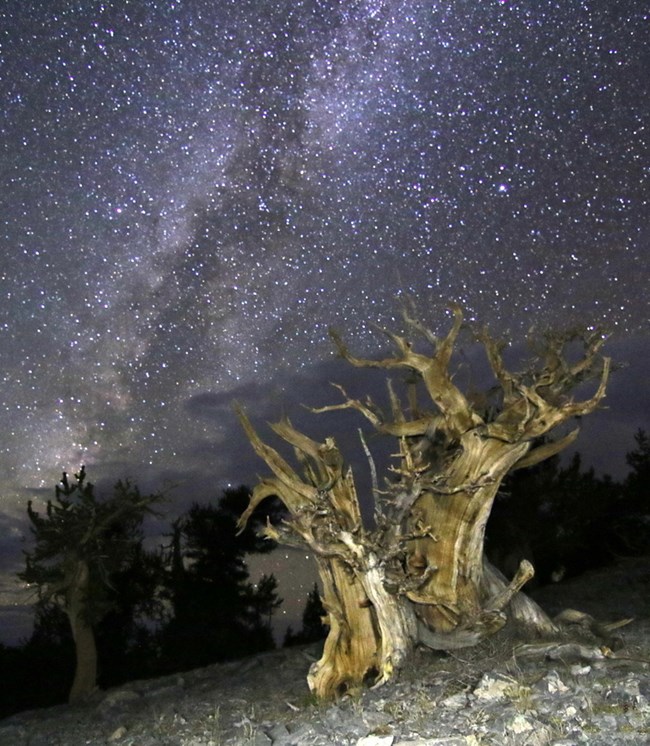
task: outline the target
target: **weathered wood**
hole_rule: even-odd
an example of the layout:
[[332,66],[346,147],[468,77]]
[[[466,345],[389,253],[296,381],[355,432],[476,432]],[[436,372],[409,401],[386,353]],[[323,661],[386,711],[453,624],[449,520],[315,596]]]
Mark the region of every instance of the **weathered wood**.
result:
[[365,594],[357,577],[338,559],[326,560],[318,558],[318,567],[323,589],[323,605],[328,614],[329,632],[321,659],[311,666],[308,676],[308,685],[320,698],[329,699],[346,691],[354,691],[359,689],[368,676],[379,668],[379,638],[372,619],[372,610],[366,602]]
[[[560,628],[543,610],[536,602],[523,593],[516,593],[509,602],[508,609],[509,616],[523,631],[535,636],[551,637],[559,633]],[[482,592],[485,597],[492,598],[501,594],[508,585],[508,582],[501,572],[486,559],[484,559],[484,569],[482,587]]]
[[[373,470],[374,527],[364,527],[352,473],[331,437],[320,443],[295,430],[286,418],[271,428],[294,449],[303,473],[299,474],[279,453],[262,441],[243,412],[238,413],[253,447],[275,474],[254,488],[250,506],[239,521],[242,527],[256,504],[274,493],[285,503],[291,515],[282,527],[267,527],[266,534],[286,543],[300,542],[310,548],[317,560],[330,627],[322,658],[310,670],[309,685],[319,697],[329,697],[367,682],[380,685],[400,670],[416,641],[441,650],[473,645],[502,627],[509,616],[537,634],[556,634],[560,627],[520,591],[534,571],[527,562],[509,583],[484,560],[485,527],[499,486],[509,471],[547,459],[575,440],[577,429],[559,439],[532,449],[535,440],[570,419],[593,411],[604,397],[610,362],[597,356],[604,338],[596,333],[584,336],[584,357],[570,364],[563,356],[564,345],[577,339],[575,335],[547,338],[539,370],[513,374],[505,368],[500,345],[483,330],[478,334],[502,393],[497,407],[485,407],[488,397],[466,395],[455,383],[449,365],[463,322],[462,310],[454,305],[451,329],[441,340],[408,313],[404,315],[408,327],[434,348],[429,355],[417,351],[406,337],[386,332],[395,347],[396,356],[375,360],[354,357],[336,332],[331,334],[340,355],[354,367],[409,371],[408,409],[403,409],[393,388],[389,386],[390,412],[385,415],[373,401],[352,399],[339,387],[345,401],[312,411],[356,410],[381,434],[397,438],[399,449],[385,490],[379,490],[368,445],[362,441]],[[583,402],[574,402],[568,395],[573,386],[592,374],[601,376],[595,395]],[[431,412],[419,406],[414,388],[418,380],[428,398]]]

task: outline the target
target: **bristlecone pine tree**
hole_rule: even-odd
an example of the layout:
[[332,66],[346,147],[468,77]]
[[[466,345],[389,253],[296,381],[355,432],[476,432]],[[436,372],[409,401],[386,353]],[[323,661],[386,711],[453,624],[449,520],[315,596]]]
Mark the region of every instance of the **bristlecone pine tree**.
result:
[[151,504],[161,499],[160,495],[142,496],[136,486],[120,481],[115,485],[113,498],[98,500],[83,467],[71,482],[64,471],[60,486],[56,486],[54,501],[48,501],[45,516],[34,510],[29,500],[28,511],[36,548],[25,553],[26,569],[17,575],[25,582],[37,585],[40,599],[59,603],[68,618],[75,646],[76,662],[74,678],[69,696],[69,702],[82,701],[96,689],[97,669],[97,652],[94,627],[113,607],[111,579],[115,573],[128,566],[142,542],[140,527],[145,514],[151,512]]
[[[484,530],[498,488],[507,472],[531,465],[558,453],[576,439],[578,427],[554,441],[539,438],[572,419],[592,412],[604,398],[610,360],[599,355],[605,336],[599,331],[547,334],[537,352],[535,366],[519,374],[507,371],[502,355],[503,346],[482,329],[475,336],[484,349],[498,385],[487,395],[465,394],[453,381],[450,363],[464,319],[461,308],[453,305],[453,325],[441,340],[405,310],[404,317],[408,329],[432,350],[427,354],[417,351],[406,337],[387,332],[396,355],[378,361],[353,357],[337,333],[331,334],[340,356],[354,367],[406,371],[407,405],[402,404],[389,381],[390,411],[387,415],[371,400],[353,400],[339,387],[345,401],[312,412],[355,409],[380,433],[396,438],[396,462],[382,490],[377,485],[374,462],[362,436],[373,479],[375,526],[363,524],[353,475],[331,437],[320,443],[297,431],[286,418],[270,427],[294,449],[300,467],[296,470],[277,451],[262,441],[241,409],[238,413],[252,446],[274,474],[256,485],[248,508],[239,520],[241,529],[259,502],[276,494],[289,510],[290,518],[278,526],[268,525],[264,533],[280,543],[306,545],[315,556],[323,587],[323,603],[329,618],[329,632],[321,659],[310,668],[308,686],[321,699],[358,688],[370,678],[376,686],[392,678],[404,664],[416,642],[443,650],[471,646],[503,627],[508,616],[534,634],[556,635],[559,626],[519,589],[533,576],[533,567],[525,559],[510,582],[484,559]],[[586,401],[576,402],[568,395],[578,383],[598,377],[596,392]],[[422,408],[416,396],[422,388],[429,400]]]

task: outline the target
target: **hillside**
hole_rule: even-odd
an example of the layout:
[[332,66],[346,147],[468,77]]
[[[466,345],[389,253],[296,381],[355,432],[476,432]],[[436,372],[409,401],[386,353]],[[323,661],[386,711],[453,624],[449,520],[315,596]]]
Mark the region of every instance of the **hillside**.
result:
[[520,646],[506,631],[475,648],[448,655],[418,650],[410,667],[399,681],[327,704],[313,703],[304,680],[309,666],[319,653],[317,646],[283,649],[241,660],[153,680],[135,682],[98,694],[84,706],[64,706],[18,714],[0,722],[0,746],[110,744],[121,746],[223,746],[241,744],[260,746],[324,746],[328,744],[353,744],[357,746],[404,746],[408,744],[449,746],[494,744],[567,746],[580,743],[609,745],[646,743],[650,735],[650,558],[621,560],[618,564],[537,591],[534,596],[552,612],[568,607],[581,609],[602,620],[634,615],[635,620],[620,631],[622,647],[614,651],[599,649],[597,645],[559,645],[536,656],[535,645]]

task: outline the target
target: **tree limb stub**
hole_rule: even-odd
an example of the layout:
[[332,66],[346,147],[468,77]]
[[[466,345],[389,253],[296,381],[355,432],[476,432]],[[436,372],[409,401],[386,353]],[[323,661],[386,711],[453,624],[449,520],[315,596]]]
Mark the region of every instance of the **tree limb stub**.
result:
[[518,593],[527,582],[534,577],[534,569],[532,565],[528,560],[524,559],[521,562],[515,575],[509,584],[486,602],[484,606],[487,610],[500,611],[508,605],[516,593]]
[[559,453],[573,443],[577,439],[580,429],[579,427],[574,429],[564,437],[560,439],[546,443],[531,450],[513,466],[512,471],[533,466]]

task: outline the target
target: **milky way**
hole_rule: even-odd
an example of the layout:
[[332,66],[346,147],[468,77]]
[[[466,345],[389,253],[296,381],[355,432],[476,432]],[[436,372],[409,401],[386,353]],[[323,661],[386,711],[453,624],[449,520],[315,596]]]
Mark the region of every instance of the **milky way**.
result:
[[649,17],[646,2],[600,0],[447,2],[299,0],[133,1],[7,0],[0,11],[0,248],[1,464],[5,482],[4,507],[10,512],[24,489],[51,488],[61,470],[82,464],[104,476],[204,474],[243,481],[217,453],[228,438],[230,399],[249,395],[279,413],[284,380],[328,358],[327,326],[342,327],[360,349],[370,350],[371,322],[390,324],[402,294],[416,298],[432,324],[444,321],[447,300],[460,300],[469,316],[515,337],[533,325],[604,324],[622,336],[647,333],[648,190]]

